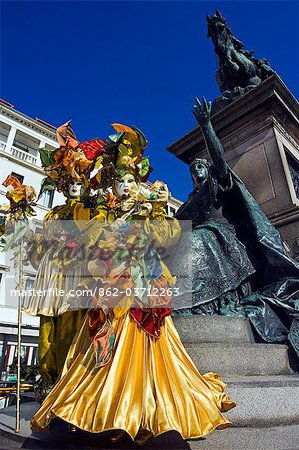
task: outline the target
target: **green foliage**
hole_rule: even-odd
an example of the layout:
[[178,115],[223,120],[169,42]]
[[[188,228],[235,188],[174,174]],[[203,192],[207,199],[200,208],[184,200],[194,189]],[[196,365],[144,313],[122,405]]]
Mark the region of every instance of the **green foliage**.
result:
[[141,148],[145,148],[145,147],[147,143],[146,137],[145,136],[140,129],[139,129],[135,126],[132,125],[131,128],[137,133],[139,140]]
[[54,158],[53,160],[55,153],[61,148],[58,148],[54,150],[49,150],[45,148],[39,148],[38,150],[39,152],[42,164],[44,167],[48,167],[54,164]]
[[111,141],[115,143],[119,142],[121,138],[124,134],[124,132],[119,132],[121,133],[116,133],[112,135],[108,136],[108,137]]
[[21,240],[26,234],[28,229],[28,221],[26,218],[22,220],[15,220],[13,224],[13,227],[9,229],[9,231],[4,233],[2,237],[2,241],[4,244],[4,246],[2,250],[4,252],[17,247]]
[[142,177],[146,176],[150,168],[150,164],[149,159],[148,157],[144,157],[143,159],[142,157],[142,164],[141,177]]

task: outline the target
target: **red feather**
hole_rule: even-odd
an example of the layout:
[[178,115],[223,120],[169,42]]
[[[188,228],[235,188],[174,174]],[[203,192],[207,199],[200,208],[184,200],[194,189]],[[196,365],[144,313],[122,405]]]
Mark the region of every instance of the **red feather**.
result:
[[107,144],[107,142],[103,140],[97,138],[90,141],[87,141],[80,143],[78,147],[83,150],[85,157],[90,160],[93,160],[104,153],[105,147]]

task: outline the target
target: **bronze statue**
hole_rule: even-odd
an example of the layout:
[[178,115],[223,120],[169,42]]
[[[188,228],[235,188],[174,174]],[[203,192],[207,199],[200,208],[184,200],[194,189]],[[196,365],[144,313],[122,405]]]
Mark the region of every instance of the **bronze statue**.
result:
[[211,17],[207,14],[208,36],[212,39],[217,57],[218,64],[218,68],[216,72],[216,80],[223,97],[215,101],[213,107],[224,106],[235,98],[245,93],[258,85],[268,77],[274,73],[267,60],[254,58],[253,55],[254,51],[249,51],[244,49],[244,44],[234,36],[225,19],[217,9],[216,14]]
[[[242,182],[226,163],[223,146],[216,134],[210,119],[211,105],[203,97],[203,106],[197,98],[193,113],[203,133],[212,163],[196,157],[190,164],[191,175],[194,182],[194,190],[177,212],[176,217],[181,220],[192,220],[192,245],[193,249],[192,262],[192,303],[191,307],[182,306],[177,308],[177,314],[218,314],[248,317],[257,333],[266,342],[284,342],[289,341],[299,357],[299,264],[288,256],[283,247],[280,235],[268,219],[259,205]],[[177,248],[177,261],[184,267],[187,263],[188,253],[183,245],[191,247],[189,243],[180,242]]]

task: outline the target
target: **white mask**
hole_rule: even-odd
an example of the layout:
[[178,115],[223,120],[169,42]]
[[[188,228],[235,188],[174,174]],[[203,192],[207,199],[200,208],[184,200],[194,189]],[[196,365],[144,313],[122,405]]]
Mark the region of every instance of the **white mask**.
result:
[[138,191],[138,187],[134,177],[132,174],[126,174],[118,180],[116,181],[115,186],[115,190],[117,194],[119,197],[132,195],[132,194],[137,192]]
[[70,183],[68,193],[69,191],[69,196],[73,198],[78,197],[79,197],[83,194],[84,190],[84,183],[81,181],[75,181],[75,180]]

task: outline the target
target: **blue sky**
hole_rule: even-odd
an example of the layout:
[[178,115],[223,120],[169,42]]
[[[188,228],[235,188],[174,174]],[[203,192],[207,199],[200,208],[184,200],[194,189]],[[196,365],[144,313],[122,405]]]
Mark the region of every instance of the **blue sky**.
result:
[[246,49],[254,49],[256,57],[266,57],[294,94],[299,97],[298,73],[299,37],[298,29],[299,13],[299,2],[273,1],[197,2],[139,1],[131,2],[43,1],[27,2],[1,1],[1,71],[0,96],[14,104],[17,109],[33,117],[37,116],[55,125],[59,125],[72,117],[74,130],[80,140],[106,136],[112,132],[111,123],[116,122],[136,125],[144,131],[149,141],[148,151],[154,171],[149,180],[162,179],[167,182],[173,195],[183,200],[192,189],[188,167],[165,150],[167,146],[195,126],[191,111],[194,96],[205,96],[212,100],[220,95],[215,79],[215,56],[211,40],[207,38],[205,13],[212,14],[217,6],[226,18],[235,35],[245,43]]

